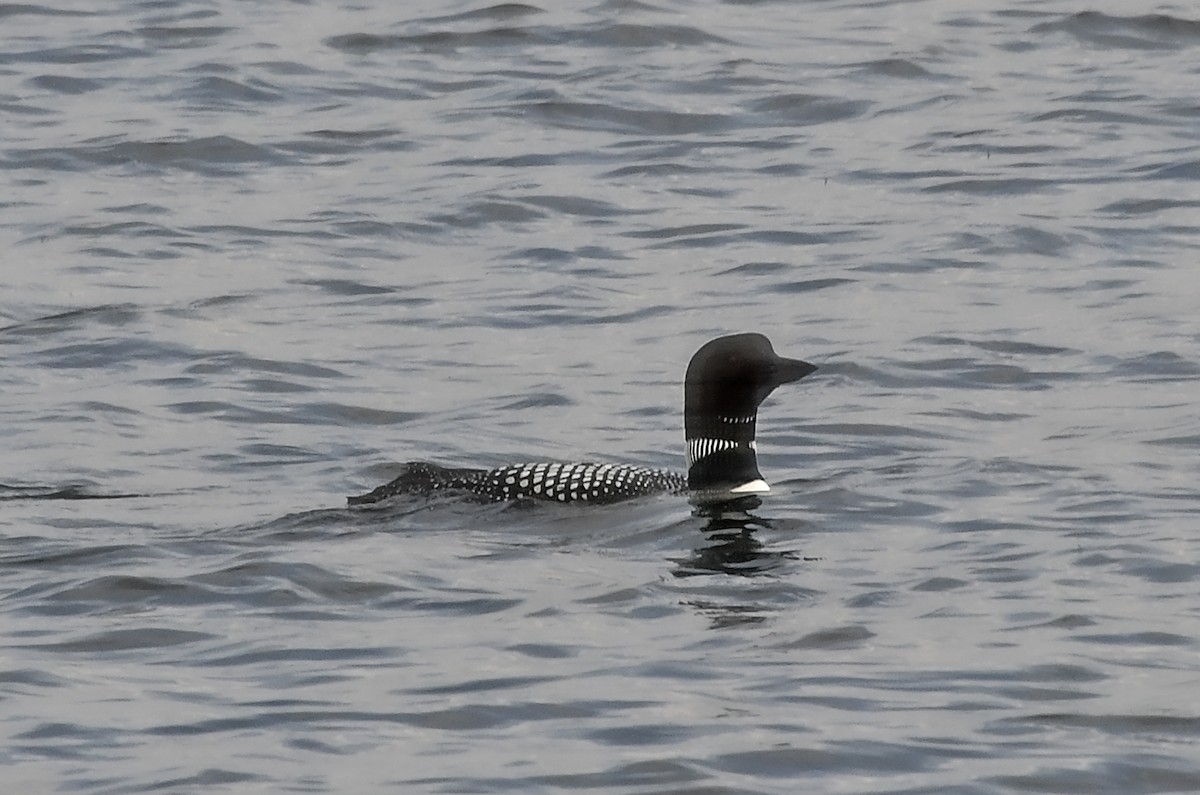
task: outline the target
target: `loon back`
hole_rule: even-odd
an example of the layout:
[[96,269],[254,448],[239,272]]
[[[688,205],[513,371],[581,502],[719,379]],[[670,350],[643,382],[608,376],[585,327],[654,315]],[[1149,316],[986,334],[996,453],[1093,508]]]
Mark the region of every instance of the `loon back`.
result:
[[755,436],[758,406],[777,386],[804,378],[817,369],[813,364],[776,355],[768,339],[761,334],[749,333],[721,337],[704,344],[689,362],[684,383],[684,420],[688,469],[686,477],[674,472],[627,465],[538,463],[515,464],[494,469],[452,469],[422,462],[409,462],[400,476],[368,493],[347,499],[350,505],[375,503],[398,494],[426,494],[443,490],[461,490],[494,501],[528,498],[565,502],[576,501],[607,503],[665,491],[690,491],[692,502],[711,503],[770,491],[757,467]]
[[492,469],[452,469],[424,462],[409,462],[399,477],[367,494],[347,498],[350,505],[375,503],[398,494],[428,494],[438,491],[464,491],[490,501],[530,498],[563,502],[576,501],[604,504],[661,492],[682,491],[686,488],[686,478],[676,472],[626,465],[587,463],[530,463],[510,465]]

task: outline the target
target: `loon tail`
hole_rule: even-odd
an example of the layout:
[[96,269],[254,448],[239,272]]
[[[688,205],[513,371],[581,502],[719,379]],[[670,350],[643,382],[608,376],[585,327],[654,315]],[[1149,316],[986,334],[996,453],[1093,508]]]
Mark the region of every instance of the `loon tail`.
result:
[[358,505],[375,503],[399,494],[428,494],[434,491],[452,489],[475,490],[488,471],[483,469],[463,468],[447,468],[425,462],[415,461],[406,463],[404,469],[398,477],[366,494],[348,497],[348,505]]

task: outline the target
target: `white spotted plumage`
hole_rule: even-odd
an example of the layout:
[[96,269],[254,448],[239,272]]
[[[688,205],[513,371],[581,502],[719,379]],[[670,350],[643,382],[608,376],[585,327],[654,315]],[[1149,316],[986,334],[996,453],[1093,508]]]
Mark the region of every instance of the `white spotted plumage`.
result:
[[638,466],[588,463],[526,463],[507,466],[488,471],[475,484],[462,484],[481,496],[496,500],[507,500],[525,497],[535,497],[563,502],[572,501],[605,502],[664,491],[678,491],[686,487],[686,479],[677,473]]

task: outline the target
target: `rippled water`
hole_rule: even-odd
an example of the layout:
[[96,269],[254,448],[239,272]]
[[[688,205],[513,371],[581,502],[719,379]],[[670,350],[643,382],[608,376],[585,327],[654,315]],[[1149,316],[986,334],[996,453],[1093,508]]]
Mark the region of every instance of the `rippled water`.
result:
[[[1200,788],[1200,465],[1195,383],[1200,375],[1200,13],[1188,4],[1026,2],[997,5],[932,1],[345,5],[200,2],[0,5],[0,236],[0,435],[0,751],[6,789],[23,792],[227,792],[1048,793],[1192,792]],[[418,501],[350,511],[344,497],[384,482],[409,458],[477,466],[541,458],[681,466],[680,383],[688,356],[711,336],[750,329],[768,333],[781,353],[818,362],[818,374],[777,391],[760,414],[760,462],[775,491],[751,515],[695,516],[680,498],[666,496],[601,509]]]

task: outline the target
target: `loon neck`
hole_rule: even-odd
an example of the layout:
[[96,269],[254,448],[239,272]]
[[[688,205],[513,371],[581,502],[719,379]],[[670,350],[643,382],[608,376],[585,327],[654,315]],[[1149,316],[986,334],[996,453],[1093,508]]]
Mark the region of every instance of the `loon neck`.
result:
[[752,332],[721,337],[704,344],[689,361],[684,381],[684,427],[688,450],[688,486],[693,493],[692,502],[715,503],[769,490],[758,469],[754,443],[758,408],[777,386],[801,379],[816,369],[811,363],[778,356],[765,336]]
[[761,493],[770,491],[757,466],[755,435],[756,427],[756,412],[745,416],[727,416],[711,414],[685,413],[685,434],[687,442],[688,488],[703,499],[711,499],[718,496]]
[[727,416],[715,414],[690,413],[685,413],[685,434],[689,466],[710,454],[723,450],[740,447],[754,449],[757,416],[755,412],[742,416]]

